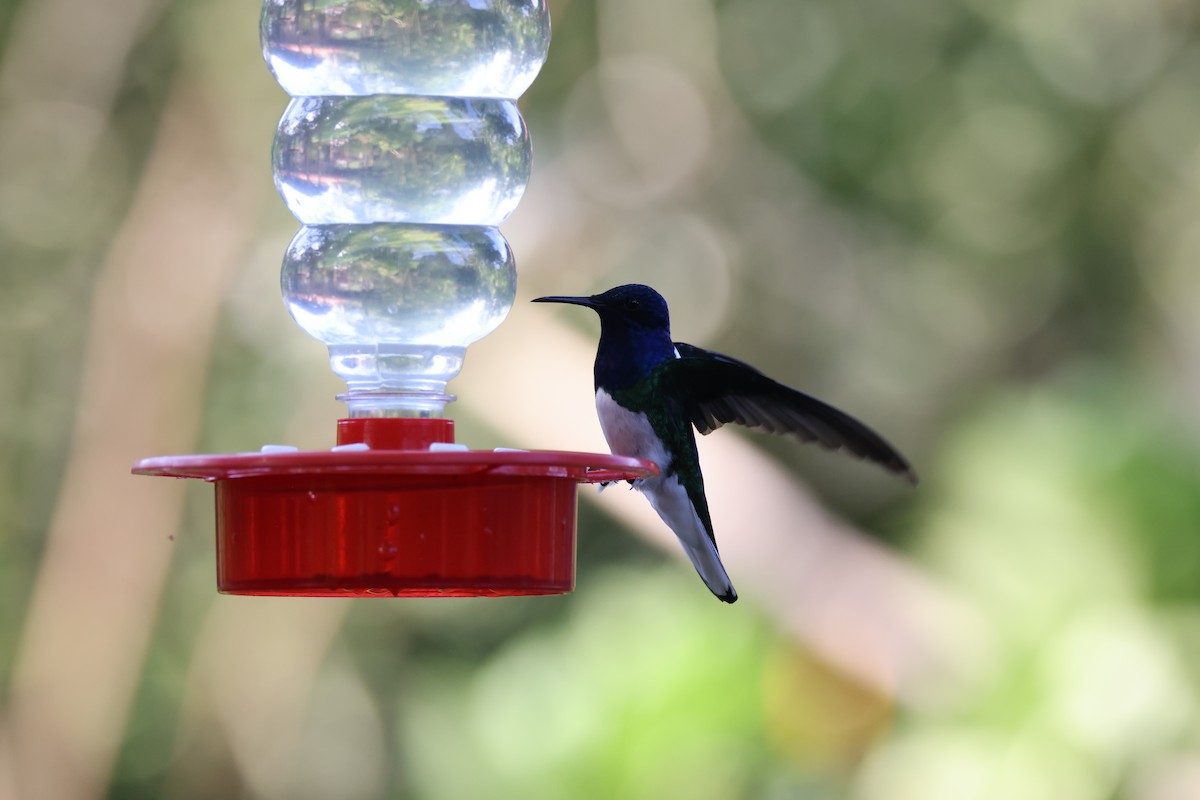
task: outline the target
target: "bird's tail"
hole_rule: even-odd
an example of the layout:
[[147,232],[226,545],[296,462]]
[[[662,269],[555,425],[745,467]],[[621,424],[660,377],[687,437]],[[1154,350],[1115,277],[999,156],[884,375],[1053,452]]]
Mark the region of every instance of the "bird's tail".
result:
[[737,599],[737,594],[719,557],[716,547],[705,537],[705,542],[708,546],[694,546],[686,542],[683,543],[685,551],[702,579],[713,594],[725,603],[734,603]]
[[737,601],[737,594],[723,565],[713,539],[701,521],[686,491],[677,478],[673,477],[641,487],[654,509],[680,540],[686,553],[702,579],[713,594],[724,602],[731,603]]

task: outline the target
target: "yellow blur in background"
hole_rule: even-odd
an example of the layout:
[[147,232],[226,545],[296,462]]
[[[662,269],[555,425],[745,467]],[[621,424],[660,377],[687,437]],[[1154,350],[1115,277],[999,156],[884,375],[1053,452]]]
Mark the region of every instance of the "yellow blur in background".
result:
[[742,600],[729,608],[709,595],[643,500],[618,488],[581,502],[578,591],[569,597],[492,600],[288,600],[215,595],[210,487],[128,475],[133,460],[154,454],[247,451],[272,441],[326,449],[341,409],[323,347],[292,324],[278,296],[278,264],[296,226],[270,185],[270,140],[286,99],[259,58],[257,4],[243,0],[6,0],[0,17],[0,798],[803,798],[811,800],[1191,800],[1200,794],[1200,259],[1200,4],[1192,0],[851,0],[559,0],[550,4],[555,31],[549,61],[521,104],[534,139],[535,174],[520,208],[503,227],[519,261],[519,298],[504,326],[471,349],[451,407],[460,440],[474,446],[603,450],[590,389],[595,320],[525,302],[541,294],[585,294],[634,280],[656,286],[671,303],[675,337],[735,355],[868,421],[910,456],[924,481],[916,490],[854,460],[727,428],[699,442],[719,544]]

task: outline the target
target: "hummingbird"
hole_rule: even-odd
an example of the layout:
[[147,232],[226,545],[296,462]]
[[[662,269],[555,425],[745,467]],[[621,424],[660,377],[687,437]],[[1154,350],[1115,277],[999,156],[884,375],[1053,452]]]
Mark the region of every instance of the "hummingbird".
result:
[[671,339],[668,304],[656,290],[644,285],[629,283],[592,296],[544,296],[532,301],[571,304],[592,308],[600,318],[601,332],[594,365],[596,407],[601,429],[612,453],[650,460],[659,467],[659,475],[633,482],[679,539],[688,557],[711,592],[726,604],[736,602],[737,594],[720,558],[706,497],[693,427],[703,435],[731,422],[816,443],[830,450],[842,450],[877,464],[916,483],[916,475],[906,459],[880,435],[851,416],[807,394],[773,380],[741,360]]

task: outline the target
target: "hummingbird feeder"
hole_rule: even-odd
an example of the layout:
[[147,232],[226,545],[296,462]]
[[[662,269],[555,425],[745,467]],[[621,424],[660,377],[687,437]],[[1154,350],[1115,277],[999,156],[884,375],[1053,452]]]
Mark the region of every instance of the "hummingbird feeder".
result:
[[264,58],[291,99],[277,128],[273,149],[274,181],[290,211],[303,223],[283,258],[281,286],[286,307],[301,328],[327,345],[333,371],[346,382],[347,417],[338,421],[336,446],[323,452],[269,445],[254,453],[150,457],[133,465],[136,474],[202,479],[216,484],[217,589],[234,594],[316,596],[448,596],[557,594],[574,587],[576,483],[639,479],[657,473],[653,462],[611,455],[552,451],[472,450],[454,442],[453,421],[444,418],[447,384],[461,369],[466,347],[494,330],[509,312],[516,293],[514,256],[497,226],[512,212],[525,190],[531,167],[530,140],[515,100],[530,84],[546,59],[551,24],[545,0],[265,0],[260,21]]

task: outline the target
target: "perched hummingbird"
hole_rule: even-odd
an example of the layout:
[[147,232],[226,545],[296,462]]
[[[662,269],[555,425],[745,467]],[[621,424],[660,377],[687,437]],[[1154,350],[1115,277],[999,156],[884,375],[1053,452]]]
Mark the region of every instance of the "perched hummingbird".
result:
[[733,604],[738,597],[718,555],[692,426],[705,435],[728,422],[785,434],[872,461],[915,482],[917,477],[904,457],[874,431],[850,416],[810,396],[775,381],[742,361],[671,339],[667,302],[653,288],[631,283],[588,297],[548,296],[533,300],[586,306],[599,313],[601,332],[594,368],[597,413],[604,435],[612,453],[647,459],[657,464],[661,475],[635,482],[664,522],[674,531],[706,586],[722,601]]

